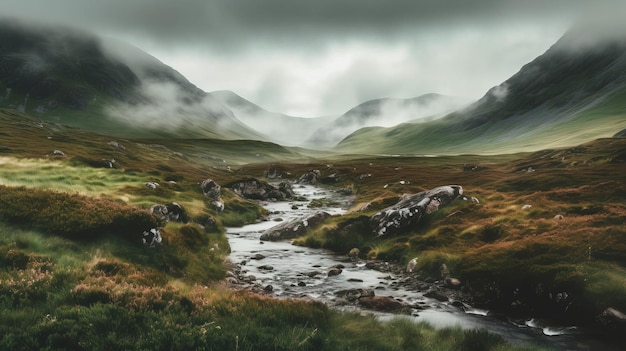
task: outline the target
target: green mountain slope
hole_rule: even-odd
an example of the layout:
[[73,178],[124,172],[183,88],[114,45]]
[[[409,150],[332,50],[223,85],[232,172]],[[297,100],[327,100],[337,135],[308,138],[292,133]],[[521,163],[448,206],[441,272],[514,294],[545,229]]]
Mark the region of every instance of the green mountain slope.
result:
[[61,27],[30,26],[9,20],[1,20],[0,25],[0,107],[14,109],[45,120],[74,126],[93,131],[127,137],[204,137],[234,139],[263,139],[259,134],[251,130],[235,118],[231,111],[214,98],[196,87],[176,71],[144,52],[129,45],[98,38],[89,34]]
[[432,93],[422,95],[418,97],[405,99],[393,98],[381,98],[367,101],[351,109],[331,122],[316,130],[308,140],[308,144],[326,147],[331,147],[339,143],[342,139],[361,128],[376,126],[384,126],[388,127],[402,123],[417,120],[422,121],[433,120],[470,103],[463,99]]
[[484,97],[467,108],[456,112],[436,121],[419,124],[405,124],[390,128],[372,128],[360,130],[347,137],[337,146],[341,151],[385,153],[448,154],[471,153],[495,154],[504,152],[531,151],[549,147],[557,147],[577,144],[601,137],[610,137],[626,126],[626,35],[618,39],[581,43],[577,42],[581,27],[569,32],[545,53],[524,67],[516,74],[500,85],[491,89]]

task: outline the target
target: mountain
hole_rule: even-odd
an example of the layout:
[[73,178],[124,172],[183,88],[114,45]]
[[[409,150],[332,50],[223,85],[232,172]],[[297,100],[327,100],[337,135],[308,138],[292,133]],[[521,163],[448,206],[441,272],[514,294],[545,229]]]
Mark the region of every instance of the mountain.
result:
[[57,122],[99,132],[128,137],[207,137],[229,139],[263,139],[260,135],[239,122],[231,111],[210,95],[199,89],[176,71],[143,51],[127,44],[104,39],[68,28],[30,25],[7,19],[0,21],[0,93],[0,107],[14,109],[48,121]]
[[209,93],[220,101],[231,110],[232,110],[237,118],[253,129],[267,136],[271,141],[279,143],[283,145],[300,146],[306,146],[305,141],[310,137],[312,133],[323,125],[329,123],[335,117],[324,117],[306,118],[290,116],[284,114],[271,112],[266,110],[231,91],[223,90]]
[[389,127],[414,120],[423,121],[434,120],[463,106],[467,105],[469,102],[462,99],[431,93],[414,98],[404,99],[383,98],[367,101],[351,109],[330,123],[315,131],[309,140],[309,144],[329,147],[335,145],[348,135],[361,128],[375,126]]
[[593,33],[582,25],[569,31],[545,53],[523,67],[519,72],[503,83],[489,90],[483,98],[466,108],[435,121],[418,124],[405,124],[390,128],[364,128],[345,138],[338,146],[337,150],[355,152],[423,154],[435,153],[440,154],[475,153],[490,154],[521,151],[531,151],[543,148],[568,146],[578,144],[601,137],[609,137],[626,127],[626,33],[602,37],[593,37]]

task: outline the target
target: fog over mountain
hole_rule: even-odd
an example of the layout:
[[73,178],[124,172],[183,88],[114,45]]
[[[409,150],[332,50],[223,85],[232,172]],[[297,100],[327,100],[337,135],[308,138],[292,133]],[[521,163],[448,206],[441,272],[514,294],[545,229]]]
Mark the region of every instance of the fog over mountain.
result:
[[547,51],[521,68],[518,72],[502,83],[488,90],[481,99],[464,109],[452,113],[437,121],[420,124],[405,124],[390,128],[376,128],[362,129],[349,136],[338,145],[341,150],[394,153],[498,153],[541,150],[550,147],[562,147],[586,142],[597,138],[613,136],[625,127],[626,95],[626,25],[618,24],[607,26],[594,20],[580,22],[565,34]]
[[371,100],[363,103],[351,109],[330,123],[315,131],[309,140],[307,144],[323,147],[333,147],[344,138],[359,129],[366,127],[390,127],[409,122],[415,123],[431,121],[444,116],[467,105],[471,102],[466,99],[446,96],[432,93],[409,99],[388,98]]
[[0,107],[14,108],[40,118],[102,132],[131,136],[172,136],[263,139],[263,137],[243,124],[218,100],[199,89],[179,73],[150,55],[132,46],[115,40],[102,38],[88,32],[60,26],[38,25],[2,18],[0,22],[0,88],[7,92],[0,100]]
[[255,130],[267,136],[272,141],[289,146],[315,146],[305,143],[317,129],[335,119],[333,116],[308,118],[296,117],[274,112],[270,112],[238,95],[234,92],[221,90],[212,92],[209,94],[218,99],[232,111],[238,119]]
[[[339,115],[363,102],[384,97],[415,97],[435,92],[440,94],[478,99],[490,88],[505,80],[557,40],[575,21],[592,16],[604,16],[603,12],[622,14],[625,6],[623,0],[526,0],[475,0],[414,1],[410,0],[315,1],[255,0],[183,0],[174,2],[166,0],[106,1],[56,0],[53,5],[45,0],[2,1],[0,9],[2,15],[36,23],[59,23],[129,42],[165,62],[204,91],[231,90],[270,111],[304,117]],[[623,21],[607,20],[605,24]]]

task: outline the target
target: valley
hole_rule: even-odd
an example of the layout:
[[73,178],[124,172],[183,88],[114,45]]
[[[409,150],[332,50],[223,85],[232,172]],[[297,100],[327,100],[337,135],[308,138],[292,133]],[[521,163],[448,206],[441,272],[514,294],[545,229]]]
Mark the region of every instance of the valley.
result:
[[2,350],[81,350],[104,349],[170,350],[622,350],[626,326],[626,94],[624,41],[621,37],[572,50],[581,28],[573,28],[544,53],[475,102],[434,93],[412,98],[383,98],[366,101],[340,115],[306,118],[271,112],[227,89],[206,93],[170,67],[140,49],[65,28],[30,27],[18,22],[1,21],[0,25],[0,107],[0,330]]

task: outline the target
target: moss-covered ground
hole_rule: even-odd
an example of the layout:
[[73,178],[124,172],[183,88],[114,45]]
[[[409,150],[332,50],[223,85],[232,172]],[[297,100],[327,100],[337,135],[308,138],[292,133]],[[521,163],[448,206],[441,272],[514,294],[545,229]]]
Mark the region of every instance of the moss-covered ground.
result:
[[[515,312],[515,306],[528,306],[566,318],[585,319],[609,306],[626,311],[626,199],[626,139],[604,139],[574,148],[516,155],[413,158],[349,156],[323,161],[293,161],[294,153],[278,147],[264,155],[264,144],[244,145],[238,162],[226,162],[224,157],[236,151],[207,147],[228,144],[210,141],[162,141],[159,145],[144,141],[122,140],[38,121],[6,110],[0,114],[0,320],[1,349],[22,350],[38,349],[289,350],[488,350],[521,349],[483,331],[436,329],[399,319],[385,324],[374,318],[336,312],[318,303],[275,299],[227,289],[221,282],[227,269],[228,244],[222,227],[250,223],[265,214],[257,203],[245,200],[224,189],[222,196],[227,210],[219,213],[199,189],[199,182],[210,177],[221,184],[248,176],[262,177],[269,167],[279,168],[292,180],[309,169],[319,169],[334,186],[350,189],[355,195],[354,207],[344,217],[332,217],[321,227],[295,243],[323,247],[344,253],[357,246],[365,257],[404,264],[417,255],[419,272],[424,276],[436,276],[442,263],[483,303]],[[463,185],[466,197],[476,196],[480,204],[460,200],[430,216],[423,224],[400,236],[375,238],[368,226],[368,216],[393,203],[404,193],[412,193],[447,184]],[[161,223],[147,212],[151,204],[180,203],[189,215],[189,223]],[[164,244],[149,248],[140,243],[141,231],[160,225]],[[538,290],[568,293],[567,305],[541,300],[548,295],[534,293]],[[146,182],[158,183],[156,190],[145,187]]]

